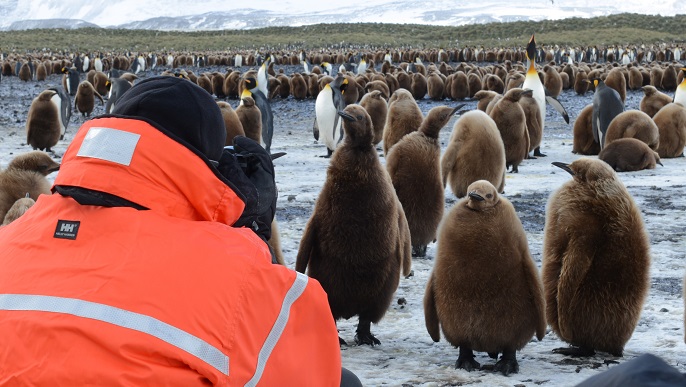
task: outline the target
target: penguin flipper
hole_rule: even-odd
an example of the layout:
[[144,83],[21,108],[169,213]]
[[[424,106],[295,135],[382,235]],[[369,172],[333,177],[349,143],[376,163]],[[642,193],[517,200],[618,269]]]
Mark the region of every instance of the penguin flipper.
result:
[[316,141],[320,140],[319,139],[319,129],[316,117],[315,117],[313,125],[313,134]]
[[[570,122],[568,114],[566,110],[562,104],[555,98],[552,96],[546,95],[546,101],[552,106],[560,113],[567,124]],[[546,94],[548,93],[546,89]]]
[[433,284],[434,280],[434,274],[433,271],[430,275],[426,288],[423,302],[424,306],[425,325],[429,334],[434,342],[440,342],[440,332],[439,319],[435,303],[434,286]]
[[311,255],[314,249],[314,243],[317,238],[316,226],[311,219],[306,226],[305,230],[298,249],[298,253],[296,258],[295,269],[297,272],[304,273],[308,265],[311,258]]
[[[570,238],[564,261],[560,273],[558,284],[558,289],[562,288],[567,290],[562,292],[558,292],[557,298],[558,310],[558,322],[561,338],[570,337],[566,320],[567,316],[572,310],[576,310],[574,303],[576,302],[577,294],[574,290],[579,288],[586,277],[591,266],[594,253],[595,246],[590,246],[582,240],[574,240],[577,238]],[[590,233],[600,234],[598,230],[591,230]],[[593,224],[592,220],[579,224]]]
[[105,104],[102,96],[96,91],[94,91],[94,93],[101,101],[101,106]]
[[399,200],[396,200],[398,211],[398,235],[399,239],[398,252],[403,276],[408,277],[411,271],[412,257],[412,251],[411,238],[409,226],[402,204]]
[[458,142],[451,142],[448,146],[441,160],[441,168],[443,187],[446,188],[448,175],[453,168],[456,161],[459,148]]

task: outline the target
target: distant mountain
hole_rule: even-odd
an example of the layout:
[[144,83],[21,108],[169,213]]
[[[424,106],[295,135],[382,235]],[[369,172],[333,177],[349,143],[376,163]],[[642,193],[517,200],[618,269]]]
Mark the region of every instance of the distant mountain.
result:
[[[554,20],[575,17],[587,18],[620,13],[633,13],[672,16],[678,13],[684,13],[682,3],[676,0],[665,0],[648,5],[642,0],[533,0],[526,2],[515,2],[500,0],[463,0],[459,2],[448,0],[401,1],[395,0],[349,0],[345,2],[312,2],[308,0],[255,0],[249,3],[223,0],[194,0],[192,9],[186,0],[0,0],[0,29],[69,28],[93,27],[158,30],[203,30],[248,29],[278,26],[298,26],[325,23],[369,22],[440,25],[453,26],[497,22]],[[242,8],[247,4],[255,8]],[[189,8],[196,12],[189,15]]]

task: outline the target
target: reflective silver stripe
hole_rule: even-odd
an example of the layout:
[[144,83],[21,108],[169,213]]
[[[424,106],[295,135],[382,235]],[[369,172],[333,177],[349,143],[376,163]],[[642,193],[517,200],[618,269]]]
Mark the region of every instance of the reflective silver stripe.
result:
[[129,166],[138,141],[142,137],[138,134],[111,128],[101,127],[93,127],[88,130],[76,156],[96,158],[109,161],[127,166]]
[[293,304],[302,294],[307,286],[308,278],[305,274],[300,273],[296,273],[297,275],[294,282],[284,298],[280,312],[264,344],[259,353],[257,365],[255,373],[251,379],[244,385],[247,387],[252,387],[258,384],[264,371],[267,362],[272,352],[279,340],[284,330],[289,318],[291,308]]
[[69,314],[80,317],[97,320],[151,335],[198,358],[224,374],[229,375],[229,358],[218,349],[201,339],[171,325],[149,316],[102,304],[71,298],[36,295],[10,294],[0,294],[0,310],[23,311],[38,311]]

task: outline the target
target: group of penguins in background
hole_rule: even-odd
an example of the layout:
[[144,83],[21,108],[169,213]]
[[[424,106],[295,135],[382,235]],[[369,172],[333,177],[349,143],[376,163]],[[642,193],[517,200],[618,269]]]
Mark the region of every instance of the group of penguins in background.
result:
[[[228,146],[235,135],[244,135],[262,143],[269,151],[274,129],[270,101],[275,98],[315,98],[314,136],[325,144],[330,159],[327,176],[300,242],[294,269],[317,279],[326,291],[334,320],[359,316],[355,339],[358,344],[381,344],[369,328],[384,317],[402,276],[410,276],[413,257],[425,257],[428,243],[437,242],[435,261],[424,295],[425,325],[432,339],[439,342],[441,330],[446,340],[460,349],[456,367],[471,370],[481,368],[472,351],[486,352],[497,361],[492,369],[506,375],[519,371],[515,354],[535,336],[541,341],[548,325],[569,347],[554,350],[566,355],[587,356],[599,351],[620,357],[637,324],[649,286],[649,240],[640,211],[616,172],[654,168],[661,158],[681,157],[686,145],[686,68],[681,67],[681,51],[670,50],[671,62],[636,59],[636,51],[624,50],[621,59],[634,52],[632,62],[621,64],[607,56],[619,57],[619,52],[604,52],[604,62],[584,63],[568,51],[541,67],[536,65],[549,54],[537,48],[533,35],[525,50],[510,51],[509,56],[492,51],[498,64],[476,65],[462,60],[454,68],[446,63],[448,54],[442,50],[423,54],[435,60],[426,64],[420,59],[399,63],[386,51],[377,72],[372,53],[345,58],[337,69],[320,54],[296,55],[305,71],[289,75],[273,72],[277,56],[267,55],[257,69],[195,74],[183,65],[188,60],[169,57],[163,74],[186,78],[216,96],[225,121]],[[124,92],[134,86],[139,71],[149,64],[142,55],[132,61],[117,57],[117,68],[90,69],[87,81],[79,82],[79,69],[60,60],[54,67],[63,73],[63,89],[45,89],[33,101],[26,120],[27,142],[35,150],[16,157],[0,175],[0,218],[8,224],[22,214],[40,194],[51,194],[46,176],[60,167],[46,152],[63,137],[71,114],[71,95],[79,112],[90,115],[95,96],[107,96],[107,113]],[[529,251],[526,234],[512,204],[503,195],[507,170],[516,173],[525,159],[545,156],[540,150],[548,102],[570,123],[565,109],[555,98],[567,87],[581,94],[594,90],[591,104],[584,108],[574,124],[573,153],[598,156],[555,165],[573,177],[549,197],[546,210],[542,267],[540,275]],[[465,112],[458,107],[438,106],[423,115],[416,101],[427,97],[438,100],[478,99],[477,109]],[[626,89],[644,89],[640,110],[625,110]],[[458,114],[443,156],[438,138],[440,130]],[[270,242],[280,264],[284,262],[275,221]],[[445,213],[444,189],[448,184],[459,201]],[[222,100],[227,98],[241,98],[237,108]],[[386,163],[382,164],[376,147],[381,144]],[[659,90],[674,92],[673,98]],[[81,58],[82,72],[88,69]]]

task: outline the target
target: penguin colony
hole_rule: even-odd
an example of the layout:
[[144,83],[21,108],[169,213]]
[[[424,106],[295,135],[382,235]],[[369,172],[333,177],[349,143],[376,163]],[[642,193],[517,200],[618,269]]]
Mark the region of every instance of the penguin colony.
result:
[[[551,61],[529,50],[510,50],[506,53],[465,50],[437,53],[397,52],[395,61],[369,53],[356,59],[356,66],[339,66],[355,56],[314,53],[301,62],[295,54],[275,56],[250,73],[243,67],[256,65],[254,54],[237,53],[199,58],[195,54],[159,55],[156,62],[171,76],[179,76],[202,85],[219,99],[241,100],[240,105],[219,101],[225,115],[227,134],[243,132],[269,147],[275,128],[261,115],[274,99],[318,100],[322,96],[336,101],[323,114],[341,123],[335,145],[326,148],[331,159],[326,183],[302,238],[295,268],[319,279],[328,291],[334,318],[360,317],[355,342],[376,345],[381,341],[371,334],[370,324],[380,322],[403,275],[410,274],[410,245],[417,254],[436,238],[435,267],[427,283],[424,304],[427,332],[437,342],[442,335],[459,350],[456,368],[480,369],[472,351],[483,351],[499,359],[491,369],[507,374],[519,371],[516,353],[534,337],[544,338],[546,319],[558,337],[573,346],[556,352],[583,356],[598,351],[620,356],[636,325],[647,290],[648,240],[636,206],[615,172],[655,168],[661,158],[680,157],[686,145],[686,87],[683,68],[677,65],[637,60],[617,66],[611,62],[592,63],[589,56],[569,58],[570,63]],[[526,168],[530,151],[539,158],[545,120],[545,91],[554,96],[569,88],[596,104],[613,108],[586,107],[574,122],[574,153],[599,157],[556,165],[572,175],[572,180],[549,197],[541,284],[530,254],[522,225],[505,194],[506,166]],[[50,152],[66,131],[73,97],[76,111],[91,113],[78,95],[84,72],[94,71],[90,89],[107,97],[107,112],[148,66],[147,55],[99,55],[87,62],[88,56],[26,63],[11,59],[3,64],[3,76],[15,75],[25,82],[42,80],[63,72],[63,89],[40,91],[27,116],[27,145]],[[436,151],[436,133],[447,123],[428,127],[417,100],[458,100],[478,98],[480,111],[490,106],[491,116],[474,110],[456,119],[442,158]],[[46,160],[40,171],[19,169],[11,165],[0,173],[0,181],[14,188],[12,195],[3,190],[0,204],[7,214],[15,203],[19,213],[37,196],[19,183],[6,183],[17,175],[26,175],[48,195],[43,177],[57,167]],[[558,230],[589,228],[589,221],[569,197],[583,198],[606,212],[603,221],[630,224],[630,232],[609,228],[613,234],[595,234],[603,245],[585,244],[573,235],[562,235]],[[409,182],[410,194],[404,200],[402,177],[397,171],[399,161],[419,164],[422,157],[430,159],[436,170],[411,171],[439,183],[438,195],[424,194]],[[452,287],[491,283],[493,277],[513,274],[515,265],[523,275],[494,290],[491,298],[459,299]],[[619,264],[631,280],[619,284],[626,287],[609,298],[597,298],[609,293],[598,287],[609,274],[622,276],[621,270],[603,271],[595,266]],[[405,208],[407,200],[436,206],[435,214],[416,230],[413,212]],[[461,319],[476,307],[492,313],[481,317],[478,329],[466,327]],[[358,277],[381,276],[383,287],[359,281],[346,287],[358,265],[366,265]],[[627,89],[646,92],[640,106],[624,112]],[[355,170],[378,185],[336,183]],[[270,74],[269,67],[303,62],[303,72]],[[449,185],[458,200],[443,217],[444,203],[443,187]],[[567,294],[574,279],[587,290],[583,297],[571,300]],[[509,248],[519,246],[517,253],[487,252],[482,247],[500,243]],[[371,252],[386,243],[395,248],[375,262]],[[503,259],[506,265],[490,271],[479,259]],[[590,265],[584,276],[563,279],[562,274]],[[626,251],[625,245],[633,246],[630,256],[602,256],[603,251]],[[388,170],[381,165],[373,145],[382,144]],[[204,71],[202,66],[234,66],[224,73]],[[338,98],[326,93],[332,81],[338,79]],[[484,67],[470,64],[479,56],[493,61]],[[607,191],[621,204],[597,200]],[[528,298],[529,304],[510,305],[515,297]],[[466,278],[459,283],[445,278],[451,273]],[[499,119],[500,114],[516,112],[517,119]],[[510,133],[516,125],[516,142],[499,133]],[[369,197],[367,212],[359,198]],[[359,226],[341,232],[340,225]],[[587,309],[601,303],[603,311]],[[596,248],[599,254],[578,252]],[[453,217],[459,212],[475,218]],[[562,267],[572,260],[580,266]],[[594,316],[592,320],[581,320],[581,315]],[[381,234],[390,242],[378,242]],[[508,149],[517,156],[508,159]],[[599,261],[609,257],[619,262]],[[36,152],[29,158],[42,159]]]

